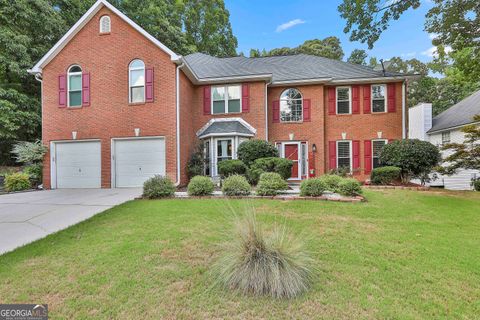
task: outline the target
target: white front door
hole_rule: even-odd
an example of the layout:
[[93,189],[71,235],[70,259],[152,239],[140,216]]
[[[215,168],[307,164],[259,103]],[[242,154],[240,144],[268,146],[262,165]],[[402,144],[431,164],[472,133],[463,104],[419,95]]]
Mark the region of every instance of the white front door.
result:
[[118,139],[113,141],[114,181],[114,187],[141,187],[146,180],[155,175],[166,175],[166,165],[165,142],[164,138],[146,138],[142,139],[138,139]]
[[101,145],[99,141],[88,141],[80,142],[59,142],[55,143],[55,165],[56,187],[53,183],[51,187],[62,188],[101,188]]

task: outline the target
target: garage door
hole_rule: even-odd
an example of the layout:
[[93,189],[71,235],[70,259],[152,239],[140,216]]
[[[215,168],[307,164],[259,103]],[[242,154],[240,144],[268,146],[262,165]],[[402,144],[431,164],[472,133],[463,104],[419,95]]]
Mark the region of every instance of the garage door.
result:
[[165,142],[163,138],[156,138],[154,139],[143,139],[115,140],[114,144],[115,178],[115,187],[140,187],[149,178],[157,174],[165,175]]
[[101,145],[99,141],[80,142],[55,143],[56,165],[56,174],[57,188],[101,188]]

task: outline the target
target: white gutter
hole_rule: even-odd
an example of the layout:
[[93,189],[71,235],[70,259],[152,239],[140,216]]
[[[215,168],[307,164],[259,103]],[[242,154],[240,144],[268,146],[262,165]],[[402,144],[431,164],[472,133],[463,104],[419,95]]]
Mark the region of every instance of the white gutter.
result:
[[179,185],[181,180],[181,175],[180,148],[180,70],[184,65],[183,61],[181,64],[177,66],[176,71],[176,147],[177,169],[177,175],[176,173],[177,178],[175,183],[175,187]]
[[266,141],[269,141],[268,120],[268,87],[272,82],[270,81],[265,83],[265,132],[266,138],[265,136]]
[[405,103],[406,93],[406,89],[405,80],[402,84],[402,139],[406,139],[406,112]]

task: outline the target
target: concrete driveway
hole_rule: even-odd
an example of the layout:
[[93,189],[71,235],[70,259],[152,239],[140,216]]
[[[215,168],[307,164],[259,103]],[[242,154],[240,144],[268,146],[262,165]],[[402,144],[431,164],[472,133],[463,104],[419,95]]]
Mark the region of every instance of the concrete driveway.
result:
[[133,199],[141,194],[141,188],[133,188],[131,189],[68,189],[41,191],[0,195],[0,254],[10,251],[18,247],[34,241],[87,219],[114,206]]

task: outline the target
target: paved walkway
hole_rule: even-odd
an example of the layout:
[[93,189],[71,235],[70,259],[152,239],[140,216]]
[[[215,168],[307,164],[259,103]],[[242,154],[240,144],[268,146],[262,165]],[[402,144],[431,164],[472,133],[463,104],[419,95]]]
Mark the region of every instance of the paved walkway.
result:
[[141,188],[134,188],[130,189],[66,189],[30,192],[0,195],[0,254],[10,251],[16,248],[78,223],[114,206],[133,199],[141,194]]

